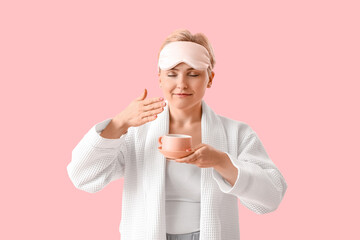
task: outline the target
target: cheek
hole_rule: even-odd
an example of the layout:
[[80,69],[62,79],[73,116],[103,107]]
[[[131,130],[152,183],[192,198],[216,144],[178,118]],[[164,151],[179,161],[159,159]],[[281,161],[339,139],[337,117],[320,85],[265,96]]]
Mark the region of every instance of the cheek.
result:
[[165,82],[165,83],[162,84],[162,88],[164,89],[168,89],[172,86],[170,84]]
[[204,80],[201,80],[203,81],[199,81],[196,85],[196,88],[201,89],[206,88],[207,84],[208,83]]
[[162,85],[166,88],[171,88],[175,86],[176,85],[174,81],[169,81],[165,80],[165,82],[164,80]]

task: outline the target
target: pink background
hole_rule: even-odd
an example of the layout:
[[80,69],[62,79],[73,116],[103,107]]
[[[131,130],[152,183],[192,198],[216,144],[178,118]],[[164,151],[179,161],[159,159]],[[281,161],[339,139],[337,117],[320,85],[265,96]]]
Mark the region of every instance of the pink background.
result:
[[214,84],[206,91],[205,100],[218,114],[247,123],[257,132],[270,156],[288,182],[288,190],[278,210],[267,215],[257,215],[239,204],[241,239],[360,239],[357,220],[359,216],[359,138],[360,24],[359,1],[218,1],[214,4],[207,1],[133,1],[14,1],[0,2],[0,24],[1,133],[1,224],[0,239],[119,239],[118,229],[121,215],[122,179],[111,183],[99,193],[91,194],[76,189],[68,178],[66,167],[71,160],[71,152],[86,132],[95,124],[120,112],[147,87],[150,97],[161,96],[156,70],[158,50],[167,35],[177,28],[188,28],[192,33],[203,32],[208,36],[214,48],[216,59]]

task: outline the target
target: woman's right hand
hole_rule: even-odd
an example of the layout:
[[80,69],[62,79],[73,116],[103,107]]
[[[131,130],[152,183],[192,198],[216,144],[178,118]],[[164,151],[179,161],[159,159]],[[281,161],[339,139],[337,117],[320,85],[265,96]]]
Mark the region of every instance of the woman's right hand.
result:
[[126,126],[127,128],[140,126],[146,123],[154,120],[157,118],[157,114],[161,113],[166,105],[165,101],[160,99],[159,97],[150,99],[145,99],[147,95],[147,89],[145,89],[142,95],[137,98],[130,103],[124,110],[114,117],[114,120],[123,126]]

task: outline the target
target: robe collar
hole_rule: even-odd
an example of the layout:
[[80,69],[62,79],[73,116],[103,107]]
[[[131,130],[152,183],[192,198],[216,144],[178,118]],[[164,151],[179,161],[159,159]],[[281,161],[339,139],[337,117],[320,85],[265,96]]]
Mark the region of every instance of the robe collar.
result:
[[[165,100],[166,104],[162,113],[158,115],[157,119],[149,123],[150,124],[145,143],[144,174],[143,182],[145,203],[145,220],[145,239],[166,239],[165,191],[166,158],[158,151],[158,138],[169,133],[169,110],[167,100]],[[201,203],[200,226],[200,240],[216,240],[221,239],[221,226],[219,214],[222,194],[213,176],[213,168],[201,168]],[[209,145],[223,152],[228,151],[226,136],[223,124],[219,118],[211,108],[202,99],[201,134],[201,142]]]

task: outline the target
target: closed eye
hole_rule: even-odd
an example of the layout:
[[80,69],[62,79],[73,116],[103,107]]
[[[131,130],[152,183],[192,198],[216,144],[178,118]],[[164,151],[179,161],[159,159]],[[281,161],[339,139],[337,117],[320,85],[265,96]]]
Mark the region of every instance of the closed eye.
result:
[[[169,77],[176,77],[178,75],[166,75]],[[198,75],[190,75],[188,76],[195,77],[200,76]]]

